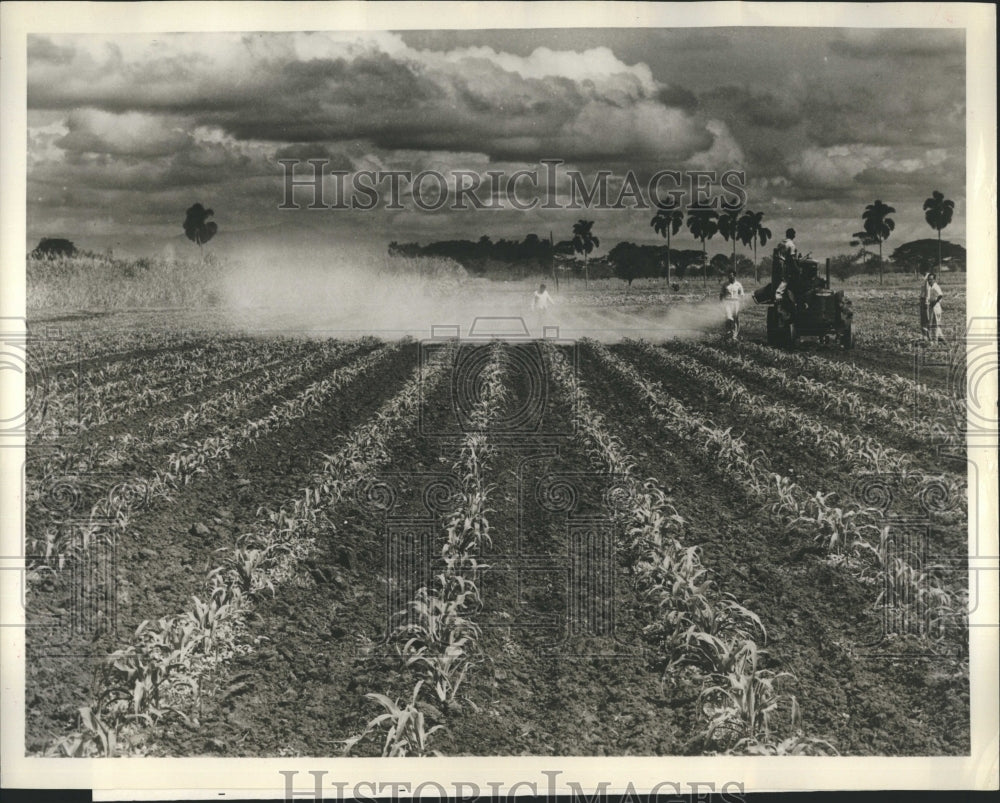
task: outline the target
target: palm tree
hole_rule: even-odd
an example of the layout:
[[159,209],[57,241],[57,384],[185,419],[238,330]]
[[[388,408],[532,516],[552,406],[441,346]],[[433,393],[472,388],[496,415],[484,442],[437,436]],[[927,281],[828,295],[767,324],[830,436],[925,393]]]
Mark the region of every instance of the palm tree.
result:
[[876,240],[879,246],[879,273],[880,285],[883,280],[882,243],[889,237],[895,226],[894,221],[886,216],[895,213],[895,209],[885,204],[880,200],[876,199],[873,203],[867,206],[862,216],[864,231]]
[[573,248],[576,253],[583,253],[584,257],[585,286],[589,287],[589,274],[588,261],[589,255],[595,248],[600,246],[599,238],[592,234],[592,227],[595,221],[588,221],[580,219],[573,227]]
[[737,227],[737,232],[741,242],[748,247],[752,244],[754,253],[754,266],[755,282],[759,282],[759,276],[757,258],[757,249],[758,241],[762,248],[772,236],[770,229],[762,225],[763,212],[754,212],[747,210],[739,220]]
[[718,223],[718,227],[719,233],[723,236],[726,241],[732,241],[732,270],[736,271],[736,243],[739,238],[738,233],[738,229],[741,209],[727,210],[719,214]]
[[217,223],[207,220],[214,215],[213,209],[207,209],[199,203],[195,203],[186,210],[186,216],[183,225],[184,232],[188,239],[197,244],[204,260],[203,244],[208,242],[218,231]]
[[938,232],[938,271],[941,271],[941,230],[951,223],[954,210],[954,201],[945,198],[941,192],[934,190],[931,198],[926,199],[923,206],[927,223]]
[[670,284],[670,260],[671,236],[679,232],[684,220],[684,213],[680,210],[660,205],[656,214],[651,220],[651,224],[655,232],[666,238],[667,242],[667,284]]
[[700,239],[703,247],[703,284],[707,284],[707,273],[708,265],[706,247],[706,240],[711,238],[718,230],[718,214],[715,210],[706,208],[688,208],[686,224],[691,233],[696,239]]

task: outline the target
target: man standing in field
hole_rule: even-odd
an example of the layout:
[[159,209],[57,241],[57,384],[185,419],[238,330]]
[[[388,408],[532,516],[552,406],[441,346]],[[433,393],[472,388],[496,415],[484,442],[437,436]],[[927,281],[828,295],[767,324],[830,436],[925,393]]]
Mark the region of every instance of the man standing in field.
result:
[[535,314],[535,321],[538,327],[540,334],[544,334],[544,326],[548,318],[547,312],[551,306],[555,306],[556,302],[548,292],[544,283],[541,283],[538,290],[534,292],[532,302],[532,309]]
[[924,338],[936,342],[945,342],[941,329],[941,299],[943,295],[941,288],[936,281],[935,273],[929,273],[921,289],[921,319]]
[[741,302],[744,292],[742,284],[737,281],[735,272],[729,271],[727,278],[727,282],[721,287],[720,296],[726,316],[726,331],[731,332],[732,340],[737,342],[739,331],[739,314]]

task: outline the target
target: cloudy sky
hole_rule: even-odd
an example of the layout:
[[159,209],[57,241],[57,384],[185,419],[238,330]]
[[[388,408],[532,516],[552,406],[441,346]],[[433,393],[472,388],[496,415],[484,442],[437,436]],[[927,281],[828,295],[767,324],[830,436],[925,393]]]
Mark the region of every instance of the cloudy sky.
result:
[[[28,242],[43,236],[67,236],[83,247],[154,250],[180,237],[184,210],[196,200],[213,209],[220,228],[217,247],[248,237],[348,237],[382,244],[391,239],[427,241],[447,237],[522,237],[529,232],[565,237],[580,214],[569,210],[424,212],[407,203],[402,210],[277,210],[282,198],[282,157],[325,158],[338,169],[507,171],[538,168],[539,159],[556,158],[586,174],[611,170],[613,186],[628,169],[643,177],[660,170],[745,170],[749,208],[762,212],[776,235],[792,224],[802,246],[818,255],[846,252],[865,205],[878,198],[895,207],[897,228],[888,245],[936,235],[923,220],[922,202],[935,188],[956,202],[956,217],[943,236],[965,243],[965,55],[963,31],[772,28],[657,29],[115,35],[31,35],[28,50]],[[646,209],[589,211],[606,248],[621,240],[654,241]],[[685,231],[676,246],[698,247]],[[729,250],[717,236],[709,251]]]

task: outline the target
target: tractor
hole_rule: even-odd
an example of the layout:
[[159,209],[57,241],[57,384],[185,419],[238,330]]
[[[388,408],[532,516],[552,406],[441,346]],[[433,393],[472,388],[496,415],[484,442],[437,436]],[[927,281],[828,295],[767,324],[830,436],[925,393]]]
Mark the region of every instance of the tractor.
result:
[[819,262],[808,257],[796,258],[779,247],[773,252],[771,282],[753,292],[754,303],[768,305],[766,322],[767,342],[772,347],[794,348],[802,337],[818,337],[824,344],[834,338],[845,350],[853,347],[852,321],[853,315],[851,301],[845,297],[843,291],[831,291],[828,259],[826,263],[826,279],[818,275]]

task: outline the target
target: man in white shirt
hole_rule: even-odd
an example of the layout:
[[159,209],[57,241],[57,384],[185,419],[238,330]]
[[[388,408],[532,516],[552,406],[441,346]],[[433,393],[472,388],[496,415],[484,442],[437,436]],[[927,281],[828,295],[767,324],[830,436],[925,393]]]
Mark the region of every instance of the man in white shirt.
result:
[[731,332],[733,341],[738,340],[739,328],[739,315],[741,300],[744,294],[744,289],[741,283],[737,281],[735,272],[729,271],[727,278],[727,282],[721,287],[720,296],[726,316],[726,326],[727,332]]
[[941,306],[940,302],[943,296],[943,292],[938,284],[934,273],[929,273],[921,290],[922,320],[924,337],[934,342],[945,342],[941,329]]
[[538,290],[534,292],[532,300],[532,309],[535,313],[536,317],[536,322],[540,332],[543,332],[545,323],[547,319],[547,310],[556,304],[555,300],[548,292],[544,283],[541,283]]
[[793,257],[797,254],[797,247],[794,241],[796,234],[795,230],[792,228],[786,229],[786,235],[785,240],[780,244],[785,253]]

